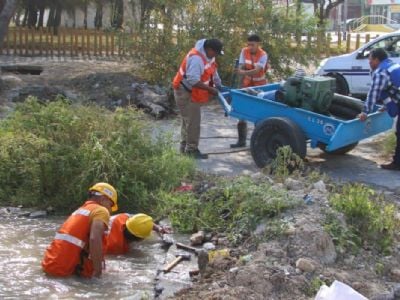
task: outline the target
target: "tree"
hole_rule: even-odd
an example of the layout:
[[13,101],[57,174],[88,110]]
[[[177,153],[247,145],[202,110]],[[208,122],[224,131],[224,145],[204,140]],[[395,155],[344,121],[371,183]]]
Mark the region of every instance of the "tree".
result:
[[318,24],[321,28],[325,24],[325,20],[329,18],[330,13],[332,10],[334,8],[345,2],[345,0],[313,0],[314,10],[314,14],[318,19],[319,20]]
[[0,4],[2,8],[0,12],[0,49],[3,45],[3,42],[6,35],[7,34],[10,21],[16,10],[17,6],[17,0],[3,0]]

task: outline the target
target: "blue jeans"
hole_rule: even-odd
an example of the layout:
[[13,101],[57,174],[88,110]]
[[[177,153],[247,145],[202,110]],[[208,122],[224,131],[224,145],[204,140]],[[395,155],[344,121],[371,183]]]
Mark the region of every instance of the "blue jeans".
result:
[[400,116],[399,114],[397,118],[396,131],[396,140],[397,138],[395,153],[393,159],[393,161],[395,164],[400,166]]

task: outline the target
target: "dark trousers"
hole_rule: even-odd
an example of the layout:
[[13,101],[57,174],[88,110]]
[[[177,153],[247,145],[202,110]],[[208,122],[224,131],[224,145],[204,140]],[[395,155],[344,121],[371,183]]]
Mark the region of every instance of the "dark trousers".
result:
[[397,138],[396,145],[395,153],[393,159],[393,160],[395,164],[400,165],[400,116],[399,114],[397,118],[396,131],[396,140]]

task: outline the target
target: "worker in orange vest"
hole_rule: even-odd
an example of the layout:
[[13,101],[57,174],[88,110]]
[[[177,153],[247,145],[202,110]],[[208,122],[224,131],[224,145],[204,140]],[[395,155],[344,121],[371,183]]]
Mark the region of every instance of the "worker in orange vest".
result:
[[97,183],[89,189],[88,196],[88,200],[68,218],[57,232],[53,241],[46,251],[42,263],[42,267],[45,273],[53,276],[64,277],[76,274],[83,277],[100,277],[102,273],[106,243],[105,234],[108,227],[111,212],[117,211],[117,193],[112,185],[105,183]]
[[106,237],[107,241],[106,254],[120,255],[128,253],[129,249],[129,244],[133,242],[138,242],[150,236],[151,232],[153,230],[162,234],[172,232],[167,226],[161,226],[154,224],[153,220],[150,216],[141,213],[132,215],[126,213],[122,213],[111,217],[108,231]]
[[194,48],[190,50],[183,60],[177,73],[173,81],[174,96],[182,118],[180,151],[197,159],[208,159],[207,155],[200,152],[198,148],[200,136],[201,110],[201,106],[209,101],[210,95],[218,95],[218,89],[221,85],[221,80],[217,71],[216,56],[223,55],[223,46],[222,42],[216,39],[202,39],[197,42]]
[[[242,88],[251,87],[261,86],[267,84],[267,80],[265,74],[267,70],[268,64],[268,56],[266,52],[260,47],[261,40],[258,35],[253,34],[248,37],[247,42],[247,47],[243,48],[240,55],[239,62],[239,67],[236,71],[237,74],[242,76],[242,83],[241,81]],[[238,135],[238,141],[234,144],[230,144],[231,148],[246,147],[247,131],[247,124],[244,120],[240,120],[237,125]]]

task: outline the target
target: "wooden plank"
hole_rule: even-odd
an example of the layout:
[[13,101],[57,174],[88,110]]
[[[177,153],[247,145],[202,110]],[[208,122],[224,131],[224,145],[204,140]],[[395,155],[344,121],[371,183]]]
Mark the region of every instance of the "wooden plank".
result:
[[6,54],[9,55],[10,55],[10,35],[8,34],[7,33],[5,42],[6,48]]
[[330,56],[331,40],[332,40],[331,33],[329,33],[327,34],[326,43],[326,52],[327,56]]
[[73,41],[74,37],[74,33],[75,32],[71,31],[66,32],[68,33],[69,46],[70,52],[70,57],[72,58],[74,55],[74,43]]
[[109,54],[109,36],[108,32],[105,33],[106,49],[106,55],[108,58]]
[[370,34],[366,34],[365,39],[365,43],[368,43],[370,40]]
[[357,34],[356,37],[356,44],[355,48],[358,49],[360,46],[360,34]]
[[111,56],[114,56],[115,40],[115,34],[113,33],[111,33]]
[[39,55],[42,56],[43,50],[43,28],[40,28],[39,31]]
[[60,29],[59,29],[57,37],[57,56],[60,57],[61,55],[61,43],[62,31],[64,30]]
[[54,55],[54,36],[53,32],[50,32],[50,54],[52,58]]
[[86,37],[87,41],[86,39],[87,44],[86,42],[87,48],[87,54],[90,58],[90,49],[91,51],[90,46],[90,37],[91,39],[90,34],[90,32],[88,31],[85,32]]
[[97,31],[94,31],[93,36],[94,40],[94,44],[93,55],[96,56],[97,56]]
[[63,47],[61,48],[64,50],[62,50],[64,58],[66,55],[66,46],[67,48],[66,41],[66,33],[64,29],[62,32],[62,41]]
[[15,30],[13,32],[13,54],[16,55],[17,53],[17,34]]
[[49,34],[47,29],[45,32],[45,52],[47,58],[49,55]]
[[27,57],[29,54],[29,41],[28,30],[30,29],[24,31],[24,52]]
[[19,54],[22,55],[23,53],[23,32],[21,27],[19,27],[18,32],[19,30],[18,34],[19,38]]
[[346,45],[346,52],[349,53],[351,49],[351,34],[349,33],[347,34]]
[[338,35],[338,41],[337,42],[338,48],[341,48],[342,44],[342,34],[339,30]]
[[79,33],[80,41],[80,45],[81,51],[80,51],[82,58],[85,54],[85,39],[83,34],[82,33],[82,32]]
[[78,36],[78,32],[75,32],[74,35],[74,45],[75,55],[78,56],[79,56],[79,51]]
[[103,33],[101,30],[99,33],[99,56],[102,57],[103,51]]

